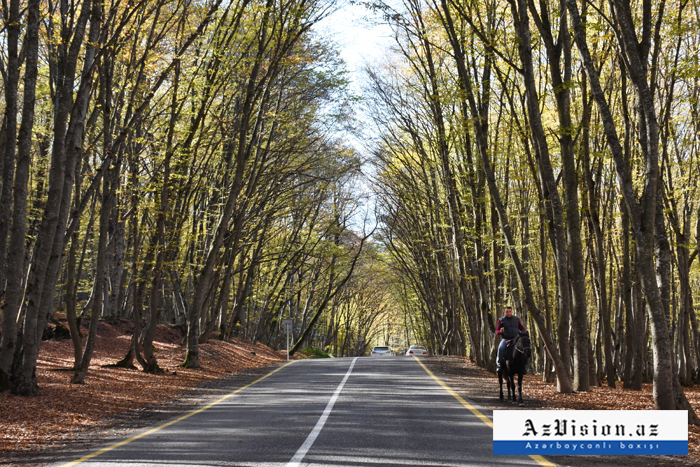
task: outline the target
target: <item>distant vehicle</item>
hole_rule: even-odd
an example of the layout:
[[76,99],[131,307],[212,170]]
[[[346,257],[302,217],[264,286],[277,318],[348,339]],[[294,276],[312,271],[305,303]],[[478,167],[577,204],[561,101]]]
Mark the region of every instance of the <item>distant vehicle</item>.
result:
[[417,345],[414,345],[409,348],[405,355],[408,356],[426,356],[429,354],[424,346]]
[[370,356],[375,357],[379,357],[392,356],[392,352],[389,346],[375,346],[372,350],[370,354]]

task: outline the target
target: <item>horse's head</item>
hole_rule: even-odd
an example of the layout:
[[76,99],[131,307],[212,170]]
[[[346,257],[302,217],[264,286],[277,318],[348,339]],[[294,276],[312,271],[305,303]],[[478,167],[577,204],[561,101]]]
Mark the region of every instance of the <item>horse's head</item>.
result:
[[516,349],[521,353],[528,359],[531,357],[531,350],[530,346],[531,346],[529,335],[527,332],[521,332],[517,341],[516,345]]

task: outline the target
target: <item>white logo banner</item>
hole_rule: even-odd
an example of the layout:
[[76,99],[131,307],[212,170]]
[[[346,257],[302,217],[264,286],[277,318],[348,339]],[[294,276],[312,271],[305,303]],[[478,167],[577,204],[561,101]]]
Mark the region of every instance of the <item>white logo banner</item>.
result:
[[495,410],[493,414],[493,448],[496,455],[514,454],[569,455],[688,455],[687,411],[656,411],[596,410],[590,411],[570,410],[523,410],[503,411]]

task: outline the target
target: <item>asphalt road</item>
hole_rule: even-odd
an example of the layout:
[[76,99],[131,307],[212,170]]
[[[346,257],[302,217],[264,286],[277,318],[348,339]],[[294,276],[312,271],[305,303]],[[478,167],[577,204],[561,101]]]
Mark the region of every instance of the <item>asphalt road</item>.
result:
[[486,412],[455,396],[414,358],[406,357],[377,358],[362,357],[295,361],[214,403],[143,431],[131,438],[98,449],[72,462],[54,465],[115,466],[273,466],[427,466],[550,465],[542,458],[492,456],[492,432]]

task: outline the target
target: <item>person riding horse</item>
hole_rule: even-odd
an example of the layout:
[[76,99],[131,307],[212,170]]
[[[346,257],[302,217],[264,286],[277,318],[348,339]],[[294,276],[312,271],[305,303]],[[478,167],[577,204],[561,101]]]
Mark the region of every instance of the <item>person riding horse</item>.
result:
[[506,346],[508,342],[517,337],[520,332],[527,333],[527,331],[518,317],[513,316],[513,310],[511,306],[506,306],[504,310],[504,316],[498,319],[496,329],[496,334],[502,336],[502,339],[499,345],[497,353],[497,370],[500,369],[506,356]]

